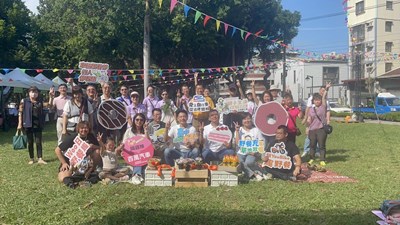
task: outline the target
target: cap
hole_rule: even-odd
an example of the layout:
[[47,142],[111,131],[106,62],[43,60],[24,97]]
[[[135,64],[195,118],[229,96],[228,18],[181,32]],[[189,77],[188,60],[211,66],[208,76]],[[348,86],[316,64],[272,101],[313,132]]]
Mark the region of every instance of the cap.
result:
[[72,94],[79,93],[83,94],[83,91],[80,86],[73,86],[72,89]]
[[136,91],[132,91],[130,94],[130,96],[135,95],[140,96],[138,92]]
[[271,85],[269,90],[272,91],[272,90],[276,90],[280,91],[280,87],[279,89],[278,85]]
[[245,94],[246,92],[246,96],[248,94],[252,94],[252,91],[250,90],[246,90]]
[[28,92],[34,91],[39,92],[39,89],[35,86],[31,86],[28,90]]

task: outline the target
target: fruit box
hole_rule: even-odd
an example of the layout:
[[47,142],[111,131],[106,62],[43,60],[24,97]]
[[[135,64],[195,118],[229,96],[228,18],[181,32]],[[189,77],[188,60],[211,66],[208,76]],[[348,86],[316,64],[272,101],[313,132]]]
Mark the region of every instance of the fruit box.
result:
[[154,170],[146,169],[145,174],[145,181],[144,185],[147,186],[172,186],[173,183],[172,180],[171,174],[172,170],[163,170],[162,173],[162,177],[158,176],[157,173],[158,173],[157,170]]
[[215,187],[220,186],[237,186],[238,184],[238,176],[232,173],[231,173],[224,171],[210,171],[211,177],[211,186]]
[[175,187],[207,187],[208,185],[208,178],[209,174],[207,169],[199,170],[189,170],[189,171],[177,169],[175,173]]

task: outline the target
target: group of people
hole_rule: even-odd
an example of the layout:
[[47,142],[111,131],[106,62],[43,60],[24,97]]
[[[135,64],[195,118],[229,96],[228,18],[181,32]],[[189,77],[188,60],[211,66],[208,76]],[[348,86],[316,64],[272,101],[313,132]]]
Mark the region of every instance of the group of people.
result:
[[[93,183],[98,179],[110,179],[116,181],[130,181],[135,184],[143,183],[145,166],[126,168],[118,166],[118,158],[123,150],[125,141],[135,136],[143,136],[152,141],[155,151],[154,155],[162,159],[162,163],[173,166],[178,158],[194,158],[201,157],[207,163],[214,161],[222,161],[226,155],[238,155],[240,164],[239,168],[247,178],[259,181],[275,177],[287,180],[296,180],[296,176],[300,174],[301,159],[299,150],[295,143],[299,130],[296,125],[296,118],[303,118],[301,107],[294,107],[291,93],[284,93],[283,97],[279,96],[279,89],[274,86],[263,92],[259,99],[256,93],[254,80],[251,84],[251,89],[244,93],[239,81],[228,86],[230,97],[248,98],[247,112],[233,112],[222,116],[215,108],[214,102],[210,95],[210,90],[197,83],[197,74],[195,74],[195,96],[203,96],[211,111],[194,111],[188,109],[194,99],[190,94],[190,87],[185,83],[176,93],[175,102],[169,98],[169,90],[162,89],[158,97],[154,86],[147,87],[147,96],[140,102],[140,94],[136,91],[130,91],[126,84],[119,87],[120,96],[115,99],[126,105],[126,126],[116,131],[111,131],[99,124],[96,111],[101,103],[112,99],[112,82],[101,84],[102,95],[98,96],[96,85],[86,85],[86,95],[81,86],[72,86],[72,96],[68,95],[66,84],[61,84],[58,88],[58,97],[53,87],[49,92],[49,109],[57,113],[56,126],[58,143],[55,152],[60,162],[58,179],[67,185],[75,188],[76,180],[89,180]],[[24,128],[28,136],[29,164],[34,164],[33,139],[36,143],[38,163],[47,164],[42,158],[42,131],[44,126],[43,103],[38,96],[39,91],[35,86],[28,90],[29,96],[20,102],[18,130]],[[325,165],[326,144],[326,135],[321,128],[324,124],[329,123],[329,112],[326,99],[329,84],[324,87],[324,91],[313,95],[306,109],[303,121],[307,126],[307,135],[310,145],[310,164],[314,162],[317,146],[319,147],[321,164]],[[263,135],[252,121],[258,106],[273,101],[281,103],[287,111],[289,116],[288,124],[279,126],[274,136]],[[86,159],[76,168],[72,168],[68,159],[65,155],[66,151],[73,146],[77,136],[90,145]],[[210,140],[208,136],[221,126],[229,127],[233,134],[232,140],[222,143]],[[249,141],[256,143],[263,150],[247,152],[240,149]],[[163,135],[155,135],[159,129],[166,129]]]

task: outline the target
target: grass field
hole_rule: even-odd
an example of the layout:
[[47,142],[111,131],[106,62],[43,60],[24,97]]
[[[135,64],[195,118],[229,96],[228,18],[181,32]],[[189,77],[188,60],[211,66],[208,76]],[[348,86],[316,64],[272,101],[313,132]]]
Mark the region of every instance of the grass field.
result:
[[[105,186],[98,184],[90,188],[70,189],[61,184],[56,180],[58,161],[54,153],[56,141],[55,125],[48,126],[44,135],[44,159],[48,161],[48,165],[28,165],[28,150],[16,151],[12,149],[11,141],[15,131],[0,132],[0,224],[166,224],[339,224],[374,224],[377,219],[369,211],[377,208],[384,199],[400,199],[400,153],[399,126],[371,124],[334,124],[334,133],[329,136],[327,147],[328,168],[342,175],[357,179],[358,183],[339,183],[335,184],[313,183],[295,183],[276,180],[245,184],[234,187],[218,187],[181,189],[177,188],[136,186],[126,183]],[[300,136],[297,144],[302,147],[304,136]]]

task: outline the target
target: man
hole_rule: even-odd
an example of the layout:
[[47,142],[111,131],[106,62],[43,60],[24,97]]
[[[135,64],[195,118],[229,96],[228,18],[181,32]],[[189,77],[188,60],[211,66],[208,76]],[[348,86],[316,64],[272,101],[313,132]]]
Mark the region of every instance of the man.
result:
[[93,133],[96,134],[98,133],[98,128],[99,126],[97,116],[97,110],[99,106],[101,100],[100,99],[98,96],[97,90],[95,85],[91,84],[90,84],[86,87],[86,91],[87,99],[92,106],[93,110],[93,125],[92,123],[93,129]]
[[[148,133],[151,140],[155,149],[154,155],[159,157],[163,160],[164,156],[163,151],[165,147],[164,137],[165,133],[165,128],[166,124],[165,123],[161,121],[162,116],[162,112],[160,108],[154,108],[152,114],[153,120],[148,125]],[[164,129],[163,133],[161,129]],[[162,133],[160,133],[161,130]]]
[[169,121],[166,125],[166,131],[164,137],[165,143],[171,139],[173,143],[173,147],[165,149],[164,155],[166,163],[174,167],[174,160],[181,158],[179,157],[187,158],[191,158],[193,159],[197,157],[199,153],[197,146],[197,141],[196,137],[197,133],[194,127],[187,123],[188,117],[188,113],[184,110],[178,110],[176,113],[176,117],[178,124],[171,128]]
[[277,86],[279,85],[271,85],[269,90],[271,93],[274,101],[279,102],[277,103],[282,103],[283,99],[279,94],[280,90],[281,91],[279,87]]
[[301,170],[301,158],[299,154],[299,150],[296,145],[292,142],[287,140],[288,134],[288,129],[285,125],[280,125],[276,131],[276,138],[275,142],[271,143],[267,149],[264,155],[263,160],[263,167],[266,173],[271,174],[273,177],[285,180],[289,180],[296,181],[296,177],[300,174]]
[[58,97],[54,98],[55,94],[54,87],[50,88],[49,95],[49,109],[52,110],[56,110],[57,118],[56,126],[58,142],[58,146],[61,143],[62,139],[63,121],[63,117],[64,107],[67,101],[71,100],[71,96],[67,96],[67,85],[65,84],[60,84],[58,87],[58,91],[60,94]]
[[[305,124],[308,118],[309,112],[310,109],[314,106],[313,103],[313,96],[310,96],[307,101],[307,105],[306,108],[302,122],[302,124]],[[304,144],[304,150],[301,156],[302,157],[304,157],[309,154],[310,150],[310,140],[308,136],[308,127],[306,127],[306,136]],[[326,102],[326,108],[327,106],[326,113],[326,120],[327,124],[330,124],[330,105],[328,99]],[[326,87],[325,86],[321,86],[319,90],[319,93],[322,97],[326,91]],[[319,157],[319,148],[317,144],[316,153],[317,157]]]
[[102,91],[103,93],[100,98],[101,100],[101,102],[108,100],[109,100],[113,99],[111,95],[113,86],[111,82],[104,82],[106,83],[102,83],[101,88],[102,86]]
[[210,163],[210,161],[222,161],[225,155],[234,155],[235,151],[231,149],[231,143],[229,142],[221,143],[209,140],[208,137],[210,133],[218,128],[223,127],[227,127],[219,122],[219,114],[217,110],[211,110],[209,113],[209,118],[210,124],[205,127],[203,122],[199,128],[200,134],[200,143],[202,143],[204,147],[203,149],[202,156],[206,163]]
[[[191,99],[191,97],[189,93],[189,89],[188,85],[184,84],[183,84],[181,88],[183,96],[181,98],[181,94],[178,89],[177,95],[177,99],[176,103],[178,108],[181,109],[185,110],[187,113],[189,110],[189,103]],[[192,125],[193,115],[190,111],[188,114],[188,115],[187,123]]]
[[92,170],[87,173],[84,178],[88,178],[91,172],[96,169],[97,166],[101,166],[102,162],[102,157],[101,159],[99,148],[99,144],[95,136],[90,133],[89,124],[87,121],[80,121],[77,126],[77,134],[67,137],[60,145],[55,148],[55,153],[60,162],[58,177],[59,182],[66,182],[65,178],[72,176],[73,172],[72,164],[70,165],[69,159],[64,155],[68,149],[73,147],[75,143],[74,144],[74,139],[78,136],[85,142],[91,146],[85,155],[90,157],[93,162]]
[[159,100],[157,96],[155,96],[154,89],[154,87],[150,85],[150,86],[147,87],[147,95],[144,99],[143,101],[143,105],[145,105],[147,110],[147,115],[146,113],[147,120],[152,120],[152,111],[155,107],[157,104]]
[[115,99],[123,103],[126,107],[130,105],[132,102],[130,97],[128,93],[128,89],[126,85],[122,85],[120,88],[120,92],[121,96],[120,96]]
[[[208,117],[209,112],[203,112],[197,111],[192,113],[193,115],[192,125],[198,130],[200,125],[200,123],[207,123]],[[204,89],[203,85],[199,84],[197,84],[195,88],[196,95],[198,95],[203,96],[204,90]],[[211,98],[207,97],[204,97],[206,101],[209,105],[210,109],[212,109],[215,107],[213,102]],[[191,102],[195,101],[194,100],[193,97],[190,101]]]

